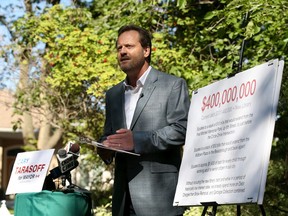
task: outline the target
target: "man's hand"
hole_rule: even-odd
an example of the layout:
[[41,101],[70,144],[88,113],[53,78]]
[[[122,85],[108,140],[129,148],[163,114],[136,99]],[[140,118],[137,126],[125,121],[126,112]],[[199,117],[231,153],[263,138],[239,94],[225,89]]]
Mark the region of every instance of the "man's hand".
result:
[[134,148],[133,135],[131,130],[125,129],[120,129],[116,131],[116,134],[111,135],[106,138],[108,139],[104,141],[103,144],[108,147],[129,151],[133,150]]

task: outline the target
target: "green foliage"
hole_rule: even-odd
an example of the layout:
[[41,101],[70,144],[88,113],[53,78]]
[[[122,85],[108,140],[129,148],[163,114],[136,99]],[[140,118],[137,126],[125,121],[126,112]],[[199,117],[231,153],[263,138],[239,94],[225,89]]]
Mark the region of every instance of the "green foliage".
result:
[[112,216],[112,214],[111,209],[109,212],[109,210],[111,207],[111,203],[109,203],[106,205],[97,207],[95,210],[95,215],[100,216]]
[[[122,79],[124,75],[117,70],[117,63],[113,49],[114,41],[111,40],[109,31],[99,34],[94,27],[94,23],[91,13],[84,9],[71,8],[63,9],[60,5],[56,5],[39,16],[34,16],[30,15],[18,20],[15,24],[16,31],[25,38],[26,46],[35,46],[41,44],[45,44],[45,49],[38,53],[38,58],[42,58],[44,63],[37,68],[34,77],[39,77],[38,81],[38,88],[33,88],[28,98],[27,92],[19,92],[18,97],[18,106],[32,106],[36,107],[43,104],[46,100],[50,105],[50,109],[54,114],[54,123],[63,128],[66,132],[64,135],[64,140],[73,137],[73,133],[91,135],[94,137],[98,137],[102,130],[99,130],[103,124],[103,108],[104,94],[107,89]],[[45,91],[45,97],[32,97],[35,95],[43,94],[43,90]],[[30,105],[25,101],[21,100],[23,94],[23,99],[28,99],[31,101]],[[41,71],[41,67],[46,69]]]

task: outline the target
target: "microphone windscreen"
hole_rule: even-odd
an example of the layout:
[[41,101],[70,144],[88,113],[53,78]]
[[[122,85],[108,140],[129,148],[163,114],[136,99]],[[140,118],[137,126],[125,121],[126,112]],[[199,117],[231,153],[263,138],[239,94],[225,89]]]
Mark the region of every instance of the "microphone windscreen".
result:
[[67,156],[67,153],[65,149],[59,149],[58,152],[57,152],[60,158],[63,158]]
[[70,151],[73,153],[78,153],[80,151],[80,147],[79,144],[75,143],[76,144],[72,144],[70,148]]

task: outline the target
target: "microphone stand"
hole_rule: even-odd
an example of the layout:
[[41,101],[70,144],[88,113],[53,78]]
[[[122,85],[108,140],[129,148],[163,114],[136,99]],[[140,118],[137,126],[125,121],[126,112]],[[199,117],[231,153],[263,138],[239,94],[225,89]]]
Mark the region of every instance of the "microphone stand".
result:
[[62,186],[65,187],[66,185],[66,180],[69,182],[69,186],[73,185],[72,184],[71,173],[69,170],[69,172],[61,176],[61,178]]

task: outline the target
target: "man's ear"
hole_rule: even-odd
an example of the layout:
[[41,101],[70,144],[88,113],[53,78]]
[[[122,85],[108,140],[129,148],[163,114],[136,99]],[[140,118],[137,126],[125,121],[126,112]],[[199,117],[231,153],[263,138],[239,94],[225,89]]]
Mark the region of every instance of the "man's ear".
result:
[[144,57],[147,58],[150,54],[151,50],[150,47],[146,47],[145,49],[144,47]]

